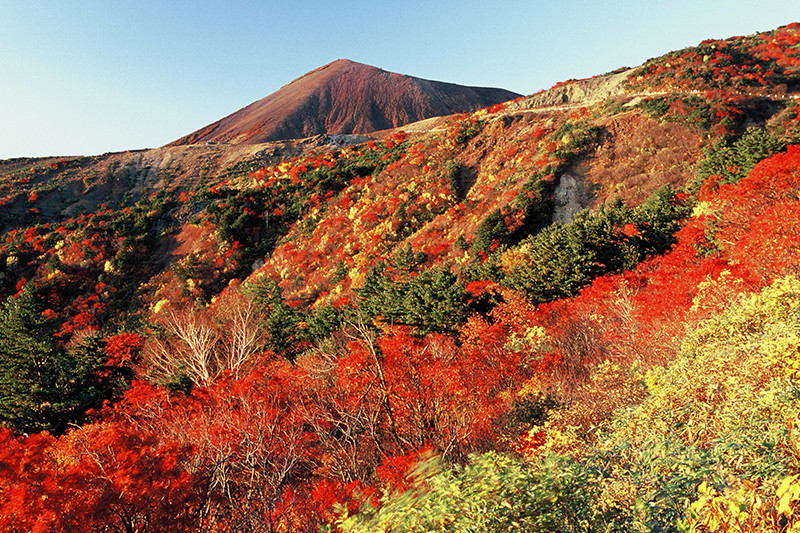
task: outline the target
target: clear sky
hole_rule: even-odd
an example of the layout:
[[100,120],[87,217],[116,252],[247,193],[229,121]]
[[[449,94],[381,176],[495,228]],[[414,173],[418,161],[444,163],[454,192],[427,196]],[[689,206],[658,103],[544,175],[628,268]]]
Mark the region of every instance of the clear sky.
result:
[[564,80],[602,74],[623,66],[637,66],[649,58],[699,43],[704,38],[723,38],[769,30],[800,19],[800,3],[796,0],[667,0],[663,1],[559,0],[498,1],[482,0],[327,0],[214,0],[173,1],[83,0],[0,0],[0,159],[23,156],[84,155],[160,146],[191,132],[273,92],[304,73],[341,57],[403,74],[466,85],[501,87],[528,95]]

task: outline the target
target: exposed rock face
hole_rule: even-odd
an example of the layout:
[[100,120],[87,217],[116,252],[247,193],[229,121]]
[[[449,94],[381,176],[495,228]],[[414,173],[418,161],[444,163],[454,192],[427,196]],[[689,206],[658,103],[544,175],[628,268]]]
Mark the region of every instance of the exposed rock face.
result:
[[554,107],[579,104],[584,105],[589,105],[597,103],[607,98],[621,95],[626,93],[623,83],[633,70],[625,70],[623,71],[587,79],[568,82],[545,91],[539,92],[511,105],[508,109],[509,112],[546,107]]
[[173,146],[213,141],[231,143],[257,143],[285,139],[305,138],[321,134],[342,134],[365,133],[392,128],[432,117],[470,111],[517,98],[518,94],[503,89],[471,87],[427,80],[385,71],[371,66],[340,59],[310,72],[286,85],[276,92],[216,122],[173,142]]
[[553,223],[564,224],[570,223],[579,212],[589,207],[591,198],[583,177],[576,173],[566,173],[561,176],[558,184],[554,192],[555,200],[555,204],[553,216]]

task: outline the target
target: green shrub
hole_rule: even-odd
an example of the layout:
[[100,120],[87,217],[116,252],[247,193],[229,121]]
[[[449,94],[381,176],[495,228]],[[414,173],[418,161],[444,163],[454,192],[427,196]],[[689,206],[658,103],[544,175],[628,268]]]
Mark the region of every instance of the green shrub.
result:
[[564,456],[548,455],[538,462],[530,463],[497,453],[470,457],[469,463],[463,467],[443,468],[437,457],[422,463],[412,472],[413,488],[402,494],[395,493],[383,496],[380,509],[368,507],[354,516],[344,515],[337,524],[344,533],[375,532],[399,533],[444,531],[458,533],[504,533],[510,531],[552,533],[593,531],[595,519],[591,503],[593,495],[589,474],[573,460]]

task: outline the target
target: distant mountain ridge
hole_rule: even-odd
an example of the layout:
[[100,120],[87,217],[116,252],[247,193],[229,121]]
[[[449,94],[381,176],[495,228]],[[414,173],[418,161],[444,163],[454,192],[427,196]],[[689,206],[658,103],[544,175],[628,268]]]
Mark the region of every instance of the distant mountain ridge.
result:
[[201,142],[256,143],[287,139],[305,138],[321,134],[341,134],[364,133],[393,128],[432,117],[471,111],[513,99],[521,95],[504,89],[462,86],[455,84],[428,80],[386,71],[378,68],[344,59],[340,59],[309,72],[286,85],[274,93],[243,108],[211,124],[173,142],[168,146],[178,146]]

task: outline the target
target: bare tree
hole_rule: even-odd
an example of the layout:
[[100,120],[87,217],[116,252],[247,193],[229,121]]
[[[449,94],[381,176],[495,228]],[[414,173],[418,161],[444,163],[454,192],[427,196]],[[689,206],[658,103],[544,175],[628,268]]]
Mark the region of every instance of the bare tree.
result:
[[169,307],[158,314],[157,321],[166,331],[166,336],[162,338],[154,337],[146,344],[144,356],[147,373],[156,378],[170,377],[183,374],[198,384],[205,385],[211,382],[219,370],[217,358],[217,345],[220,339],[218,330],[206,311],[188,307],[175,309]]
[[238,377],[249,370],[256,359],[263,351],[269,338],[268,332],[260,325],[266,320],[266,312],[251,299],[237,291],[227,295],[221,305],[217,315],[217,319],[222,331],[218,362],[220,368],[231,372],[234,376]]
[[163,330],[163,334],[150,339],[145,348],[145,371],[150,377],[161,379],[184,375],[199,385],[207,385],[225,371],[239,378],[253,368],[253,364],[264,351],[269,335],[263,325],[266,319],[266,310],[252,299],[239,291],[228,291],[218,304],[210,308],[182,307],[168,307],[156,315],[156,322]]

